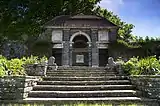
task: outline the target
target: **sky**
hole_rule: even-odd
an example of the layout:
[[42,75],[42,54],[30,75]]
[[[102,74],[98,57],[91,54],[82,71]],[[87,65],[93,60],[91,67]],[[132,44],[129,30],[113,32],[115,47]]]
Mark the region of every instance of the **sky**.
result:
[[143,37],[147,36],[152,37],[160,37],[160,0],[102,0],[99,5],[103,8],[105,8],[110,11],[117,15],[125,22],[135,25],[135,29],[134,27],[132,34],[136,36],[140,36]]

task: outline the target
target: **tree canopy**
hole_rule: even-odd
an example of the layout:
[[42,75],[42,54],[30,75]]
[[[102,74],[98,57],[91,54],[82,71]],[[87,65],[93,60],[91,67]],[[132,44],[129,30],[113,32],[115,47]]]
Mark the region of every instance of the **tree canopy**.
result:
[[107,10],[108,9],[104,9],[99,6],[95,8],[94,11],[99,15],[100,15],[105,18],[109,20],[113,23],[117,25],[118,27],[119,25],[118,38],[118,39],[123,40],[127,42],[128,42],[134,39],[134,37],[131,33],[133,28],[134,28],[134,25],[132,24],[128,24],[120,19],[119,17],[112,12]]
[[108,9],[103,9],[96,4],[102,0],[1,0],[0,3],[0,35],[1,39],[5,37],[9,38],[10,39],[15,39],[15,40],[24,38],[21,36],[25,35],[29,35],[30,36],[39,34],[41,30],[40,26],[44,25],[43,24],[56,16],[61,15],[67,14],[73,15],[81,13],[86,14],[97,14],[108,19],[109,20],[120,27],[119,31],[118,32],[118,38],[122,40],[128,41],[133,40],[134,36],[131,35],[132,30],[134,27],[134,25],[123,22],[118,16],[113,14],[114,13],[107,10]]
[[60,15],[68,14],[72,15],[74,14],[81,13],[90,14],[95,6],[100,0],[1,0],[0,3],[0,31],[1,37],[7,36],[8,37],[11,39],[20,39],[23,34],[32,35],[38,35],[36,34],[40,32],[40,26],[54,17]]

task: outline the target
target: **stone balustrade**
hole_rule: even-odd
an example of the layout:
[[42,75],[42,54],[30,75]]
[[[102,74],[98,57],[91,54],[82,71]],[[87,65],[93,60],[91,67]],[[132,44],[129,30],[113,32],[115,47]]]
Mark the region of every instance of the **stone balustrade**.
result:
[[150,75],[146,76],[148,75],[143,75],[141,76],[130,76],[131,82],[132,84],[136,85],[136,88],[141,91],[143,92],[143,96],[154,99],[159,99],[160,101],[160,76],[152,76],[154,75],[148,76]]
[[5,77],[0,77],[0,100],[18,100],[23,99],[28,97],[28,93],[33,89],[33,85],[34,87],[37,83],[37,80],[38,82],[40,78],[36,77],[26,76],[3,76]]

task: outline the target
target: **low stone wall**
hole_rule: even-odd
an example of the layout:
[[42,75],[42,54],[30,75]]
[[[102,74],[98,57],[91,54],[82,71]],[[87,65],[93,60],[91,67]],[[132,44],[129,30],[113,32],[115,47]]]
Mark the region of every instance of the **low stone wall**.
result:
[[27,75],[32,76],[45,76],[46,74],[47,66],[46,65],[36,64],[32,64],[30,65],[25,65],[24,67],[27,74]]
[[19,99],[17,100],[23,99],[28,97],[28,93],[33,89],[33,85],[34,87],[37,83],[37,81],[41,78],[36,77],[26,76],[7,76],[3,77],[0,77],[0,99],[3,100],[14,100]]
[[145,76],[130,76],[131,82],[133,85],[136,85],[136,88],[139,90],[143,92],[143,96],[154,99],[156,99],[160,100],[160,76],[155,76],[151,75],[153,76],[149,76],[143,75]]

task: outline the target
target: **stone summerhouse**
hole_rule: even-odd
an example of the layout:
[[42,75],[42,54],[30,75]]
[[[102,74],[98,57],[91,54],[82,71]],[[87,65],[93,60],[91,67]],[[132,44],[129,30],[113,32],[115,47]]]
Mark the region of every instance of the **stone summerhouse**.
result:
[[48,33],[51,37],[52,47],[52,55],[57,58],[56,59],[56,63],[60,66],[85,66],[94,67],[105,66],[107,62],[108,56],[108,52],[109,44],[114,41],[116,40],[118,27],[114,24],[112,23],[108,20],[100,16],[94,15],[77,15],[73,16],[65,15],[61,15],[63,16],[58,16],[53,19],[45,24],[44,27]]

